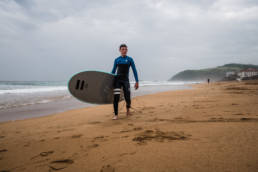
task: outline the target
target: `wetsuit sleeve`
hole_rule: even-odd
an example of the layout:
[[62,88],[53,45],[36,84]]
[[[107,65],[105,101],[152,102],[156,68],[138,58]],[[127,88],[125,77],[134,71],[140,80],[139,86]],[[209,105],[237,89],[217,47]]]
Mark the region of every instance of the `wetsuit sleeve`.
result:
[[131,65],[133,72],[136,82],[140,82],[138,80],[138,76],[137,72],[134,61],[133,60],[132,58],[131,61]]
[[114,65],[111,73],[114,74],[115,74],[117,67],[117,63],[115,59],[114,64]]

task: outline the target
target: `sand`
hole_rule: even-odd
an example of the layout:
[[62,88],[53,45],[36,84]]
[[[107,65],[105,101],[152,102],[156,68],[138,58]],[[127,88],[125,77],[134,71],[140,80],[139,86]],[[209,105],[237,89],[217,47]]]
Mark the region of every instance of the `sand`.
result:
[[101,172],[140,172],[203,171],[207,172],[220,171],[258,171],[258,81],[250,81],[246,82],[225,82],[193,85],[193,89],[187,90],[172,91],[135,97],[132,101],[132,116],[126,118],[124,102],[120,103],[120,119],[116,121],[111,120],[113,113],[112,105],[104,105],[73,110],[48,116],[11,122],[0,123],[0,171],[6,171],[47,172],[51,171],[74,172]]

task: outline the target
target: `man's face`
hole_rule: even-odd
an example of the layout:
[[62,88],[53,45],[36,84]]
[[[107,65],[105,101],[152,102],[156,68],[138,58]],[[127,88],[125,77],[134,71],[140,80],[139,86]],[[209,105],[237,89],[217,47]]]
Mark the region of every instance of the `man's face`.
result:
[[127,51],[127,47],[121,47],[120,50],[120,52],[122,56],[126,56],[128,49]]

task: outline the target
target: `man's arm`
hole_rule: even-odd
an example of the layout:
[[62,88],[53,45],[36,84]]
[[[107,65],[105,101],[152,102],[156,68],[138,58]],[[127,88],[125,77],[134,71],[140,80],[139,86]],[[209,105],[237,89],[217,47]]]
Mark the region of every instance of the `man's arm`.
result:
[[133,60],[132,58],[131,60],[131,65],[135,79],[135,80],[138,84],[139,80],[138,82],[138,76],[137,72],[134,61]]
[[117,66],[116,59],[114,62],[113,68],[111,73],[114,74],[116,73]]

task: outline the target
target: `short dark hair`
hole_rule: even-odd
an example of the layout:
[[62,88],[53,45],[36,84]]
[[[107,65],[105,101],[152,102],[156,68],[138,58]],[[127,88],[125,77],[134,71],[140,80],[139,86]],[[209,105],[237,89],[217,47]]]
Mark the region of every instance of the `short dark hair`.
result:
[[127,49],[127,45],[125,44],[121,44],[119,47],[120,50],[122,47],[126,47]]

